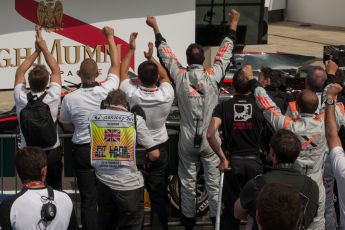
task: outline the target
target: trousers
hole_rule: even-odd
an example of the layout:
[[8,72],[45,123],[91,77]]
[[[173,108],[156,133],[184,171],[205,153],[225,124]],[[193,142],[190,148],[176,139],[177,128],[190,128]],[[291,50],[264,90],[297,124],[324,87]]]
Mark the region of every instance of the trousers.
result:
[[123,191],[113,190],[109,187],[103,183],[98,180],[97,183],[97,198],[99,207],[98,218],[98,225],[99,229],[106,230],[111,230],[115,229],[122,230],[141,230],[143,222],[144,214],[144,206],[143,193],[144,189],[142,188],[127,191]]
[[97,230],[97,197],[96,182],[96,178],[94,170],[91,165],[90,156],[90,144],[74,145],[73,154],[78,187],[80,193],[81,201],[81,221],[83,230]]
[[146,170],[147,174],[145,180],[145,184],[149,194],[151,205],[151,229],[156,230],[168,230],[168,220],[167,207],[168,199],[167,194],[168,174],[168,170],[169,158],[167,148],[167,143],[159,144],[160,156],[156,161],[152,162]]
[[240,221],[234,218],[234,203],[239,197],[241,190],[248,181],[253,178],[257,175],[263,172],[263,167],[261,161],[257,159],[233,159],[233,157],[230,161],[231,171],[224,173],[223,192],[222,200],[223,206],[223,210],[221,218],[221,229],[223,230],[227,229],[240,230]]
[[53,149],[45,151],[47,156],[47,168],[46,183],[54,189],[57,190],[61,190],[62,188],[62,172],[63,168],[62,157],[62,152],[61,147],[58,147]]

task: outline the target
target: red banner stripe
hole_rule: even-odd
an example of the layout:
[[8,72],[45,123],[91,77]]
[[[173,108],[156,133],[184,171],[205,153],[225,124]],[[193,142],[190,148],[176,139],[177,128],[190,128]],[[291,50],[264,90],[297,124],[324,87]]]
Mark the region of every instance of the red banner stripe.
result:
[[[104,45],[108,43],[104,35],[102,30],[96,27],[79,20],[68,15],[64,14],[63,17],[63,30],[54,30],[54,32],[68,38],[80,43],[88,46],[94,48],[98,45]],[[38,2],[31,0],[15,0],[15,8],[18,13],[23,17],[35,24],[38,24],[37,13]],[[121,59],[125,56],[129,47],[129,44],[123,40],[115,36],[114,37],[116,43],[121,46]],[[134,69],[134,57],[131,61],[131,68]],[[104,50],[102,47],[102,53]]]

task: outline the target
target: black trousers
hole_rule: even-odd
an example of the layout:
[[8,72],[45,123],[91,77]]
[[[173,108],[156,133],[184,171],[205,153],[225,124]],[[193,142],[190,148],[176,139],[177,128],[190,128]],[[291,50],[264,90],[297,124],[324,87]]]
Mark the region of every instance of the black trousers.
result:
[[57,147],[57,148],[45,151],[47,156],[47,167],[46,184],[57,190],[61,190],[62,186],[62,171],[63,167],[62,158],[62,152],[61,147]]
[[168,230],[168,221],[167,206],[168,202],[167,191],[168,177],[169,167],[168,169],[169,160],[167,148],[167,142],[159,145],[160,157],[149,166],[146,170],[147,176],[146,174],[145,183],[146,187],[149,193],[151,205],[151,229],[156,230]]
[[224,205],[223,212],[221,218],[221,230],[228,230],[230,229],[235,230],[240,230],[240,221],[234,218],[234,203],[239,197],[241,189],[251,179],[262,172],[263,168],[261,161],[257,159],[231,159],[230,162],[232,170],[224,174],[224,179],[222,201]]
[[121,230],[141,230],[143,222],[144,214],[144,193],[144,188],[137,189],[128,191],[123,191],[113,190],[98,180],[97,182],[98,204],[98,225],[99,229],[106,230],[112,230],[116,229]]
[[97,197],[96,182],[96,178],[94,170],[91,165],[90,156],[90,144],[83,144],[81,145],[74,145],[73,156],[76,174],[78,187],[80,193],[81,201],[81,221],[83,230],[97,230]]

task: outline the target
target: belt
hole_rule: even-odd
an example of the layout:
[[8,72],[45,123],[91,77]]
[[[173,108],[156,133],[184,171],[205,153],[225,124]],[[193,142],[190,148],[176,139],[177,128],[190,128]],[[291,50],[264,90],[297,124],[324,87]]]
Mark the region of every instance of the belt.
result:
[[234,155],[236,156],[232,155],[229,157],[232,159],[236,159],[245,160],[243,159],[257,160],[258,158],[258,156],[240,156]]

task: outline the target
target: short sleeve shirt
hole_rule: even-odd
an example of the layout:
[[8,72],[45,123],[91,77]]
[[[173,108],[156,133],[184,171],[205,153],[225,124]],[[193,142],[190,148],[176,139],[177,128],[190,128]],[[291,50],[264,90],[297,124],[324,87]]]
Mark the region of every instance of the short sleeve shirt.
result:
[[[51,82],[49,86],[49,89],[46,90],[47,94],[44,98],[43,101],[45,103],[49,106],[53,121],[56,122],[58,114],[58,111],[61,99],[61,85],[55,82]],[[18,118],[19,121],[20,119],[20,113],[22,109],[26,106],[28,102],[27,95],[29,92],[26,88],[25,83],[20,83],[22,84],[17,84],[14,89],[14,96],[16,107],[16,111]],[[22,133],[22,131],[20,131],[21,139],[20,148],[22,148],[26,147],[26,144],[25,139]],[[52,149],[57,147],[61,144],[58,137],[57,141],[54,146],[47,148],[45,148],[45,150]],[[40,96],[45,92],[40,92],[38,93],[30,92],[34,95]]]
[[256,155],[263,147],[263,134],[265,119],[257,105],[254,97],[251,93],[250,95],[236,95],[231,99],[218,104],[215,108],[212,116],[220,118],[222,121],[221,128],[224,140],[225,147],[231,155]]
[[100,107],[101,101],[105,99],[110,91],[118,89],[119,83],[119,77],[113,74],[109,74],[106,81],[99,86],[97,86],[90,88],[80,88],[71,93],[67,94],[64,98],[62,102],[59,119],[61,123],[73,123],[75,130],[71,141],[75,144],[81,144],[90,143],[89,118],[93,112],[98,110]]
[[134,85],[130,79],[125,79],[121,84],[120,89],[124,91],[127,95],[129,99],[129,103],[131,107],[135,105],[139,105],[144,111],[146,116],[146,124],[156,144],[160,144],[166,142],[168,138],[167,130],[165,124],[167,117],[170,112],[171,108],[174,98],[174,90],[170,83],[164,82],[159,87],[151,88],[147,88],[140,85]]

